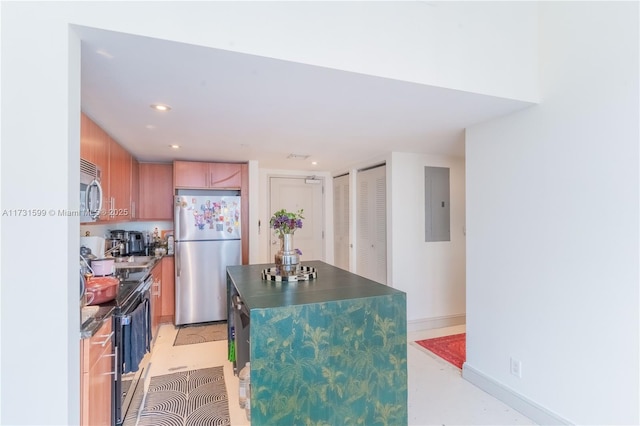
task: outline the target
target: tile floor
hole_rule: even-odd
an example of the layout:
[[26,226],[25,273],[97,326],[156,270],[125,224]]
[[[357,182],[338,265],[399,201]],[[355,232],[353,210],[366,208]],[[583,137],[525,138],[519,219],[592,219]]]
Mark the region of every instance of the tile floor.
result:
[[[465,326],[452,327],[409,334],[408,355],[408,411],[409,425],[533,425],[532,421],[463,379],[460,370],[437,357],[412,342],[417,340],[464,332]],[[174,326],[166,324],[161,326],[150,361],[151,362],[145,385],[148,386],[149,377],[190,369],[197,369],[222,365],[224,368],[232,426],[241,426],[250,424],[237,402],[238,394],[238,378],[234,376],[231,363],[227,361],[227,341],[221,341],[179,346],[173,346],[177,330]]]

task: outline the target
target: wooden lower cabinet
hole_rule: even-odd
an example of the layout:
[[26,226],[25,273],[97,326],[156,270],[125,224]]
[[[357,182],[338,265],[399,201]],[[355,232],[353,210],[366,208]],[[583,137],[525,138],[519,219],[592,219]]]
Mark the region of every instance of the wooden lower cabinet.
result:
[[161,306],[162,304],[160,323],[174,323],[175,317],[175,260],[173,256],[165,256],[162,260],[162,291]]
[[100,426],[110,426],[112,422],[112,391],[114,380],[113,345],[112,321],[108,318],[92,338],[82,339],[80,348],[81,360],[81,425]]
[[162,272],[161,261],[153,267],[151,274],[152,278],[151,295],[150,299],[151,309],[150,316],[151,314],[152,348],[158,333],[160,321],[162,302]]

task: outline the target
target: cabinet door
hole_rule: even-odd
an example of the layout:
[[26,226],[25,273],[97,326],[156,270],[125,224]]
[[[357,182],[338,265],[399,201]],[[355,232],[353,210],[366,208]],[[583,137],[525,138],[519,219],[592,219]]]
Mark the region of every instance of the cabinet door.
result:
[[176,161],[173,165],[174,173],[174,186],[177,188],[208,188],[209,176],[209,163]]
[[[109,155],[110,145],[109,136],[94,122],[85,114],[81,114],[81,134],[80,157],[94,164],[100,169],[101,175],[101,184],[103,191],[103,212],[108,207],[110,194],[109,175]],[[108,220],[108,216],[102,213],[98,220],[102,221]]]
[[81,390],[81,425],[101,425],[110,426],[112,417],[112,387],[114,379],[113,375],[114,367],[113,363],[112,324],[111,320],[107,320],[92,338],[83,340],[81,368],[82,375]]
[[211,163],[209,169],[209,187],[219,189],[240,189],[242,182],[242,165],[238,163]]
[[107,141],[106,134],[86,115],[82,112],[81,117],[81,132],[80,157],[96,165],[101,169],[102,173],[106,173],[108,166],[109,147]]
[[152,336],[154,343],[157,336],[160,320],[162,305],[162,270],[161,263],[157,263],[152,270],[152,279],[153,281],[151,289],[151,316]]
[[109,137],[110,143],[110,153],[109,158],[110,165],[109,169],[110,191],[110,196],[108,206],[109,210],[109,220],[116,221],[129,220],[131,216],[131,170],[132,159],[131,155],[114,140]]
[[130,214],[131,219],[138,219],[139,217],[139,163],[136,159],[132,157],[131,166],[131,216]]
[[161,304],[162,302],[161,322],[174,322],[175,302],[175,268],[174,270],[175,262],[173,256],[165,256],[162,260],[162,278],[161,291],[162,297]]
[[139,219],[168,220],[173,220],[173,164],[139,163]]

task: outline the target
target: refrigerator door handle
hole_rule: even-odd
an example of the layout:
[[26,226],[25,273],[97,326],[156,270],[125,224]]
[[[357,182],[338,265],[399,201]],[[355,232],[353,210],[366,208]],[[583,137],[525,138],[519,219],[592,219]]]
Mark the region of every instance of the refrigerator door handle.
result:
[[[180,277],[181,273],[180,254],[180,244],[177,243],[183,238],[183,232],[180,228],[181,222],[180,220],[181,206],[180,196],[174,196],[174,227],[175,231],[174,236],[175,237],[174,246],[175,251],[174,255],[176,264],[176,278]],[[176,285],[180,282],[176,281]]]
[[[175,251],[176,271],[176,277],[180,277],[181,271],[181,265],[180,258],[181,260],[180,253],[180,244],[175,244]],[[175,283],[178,284],[178,281]]]

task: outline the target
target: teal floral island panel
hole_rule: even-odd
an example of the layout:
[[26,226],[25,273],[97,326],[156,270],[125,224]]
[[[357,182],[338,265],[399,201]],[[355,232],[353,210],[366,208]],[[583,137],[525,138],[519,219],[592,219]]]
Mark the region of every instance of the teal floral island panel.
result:
[[251,310],[250,350],[251,366],[251,421],[253,425],[287,425],[326,426],[345,425],[404,425],[408,424],[407,403],[407,370],[406,295],[400,291],[394,294]]

